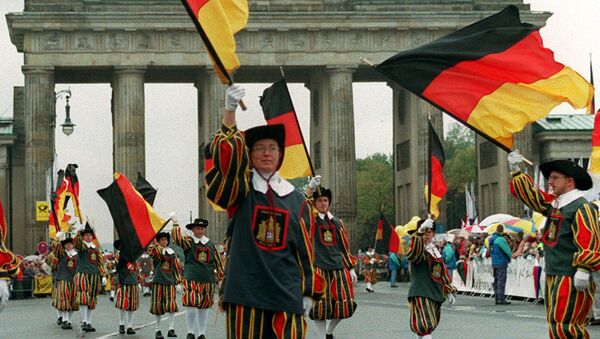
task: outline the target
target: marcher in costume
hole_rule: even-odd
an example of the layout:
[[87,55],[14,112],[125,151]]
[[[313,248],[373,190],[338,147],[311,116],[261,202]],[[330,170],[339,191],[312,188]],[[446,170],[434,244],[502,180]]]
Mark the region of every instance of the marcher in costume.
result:
[[54,279],[52,305],[60,314],[60,319],[62,319],[61,328],[66,330],[73,328],[71,323],[73,312],[79,310],[79,306],[77,302],[76,290],[74,280],[77,267],[78,255],[77,251],[74,249],[73,238],[70,233],[65,234],[61,232],[57,232],[57,237],[61,241],[56,243],[50,256],[54,258],[55,275]]
[[[57,298],[58,294],[56,281],[55,281],[57,270],[58,260],[54,254],[56,248],[60,243],[60,239],[59,241],[57,237],[52,243],[50,252],[46,255],[44,260],[47,265],[51,268],[52,284],[52,289],[51,296],[52,304],[56,303]],[[56,322],[59,327],[62,327],[63,317],[63,312],[58,310],[57,311],[57,318]],[[57,234],[63,234],[65,233],[59,232]]]
[[550,338],[590,338],[585,328],[588,320],[587,315],[593,301],[595,286],[590,279],[590,273],[600,270],[600,243],[597,208],[583,197],[583,191],[592,188],[592,181],[588,173],[575,163],[565,160],[558,160],[542,163],[539,167],[547,181],[552,195],[536,189],[530,176],[521,172],[518,165],[524,160],[518,152],[510,152],[508,159],[512,174],[510,189],[512,194],[531,209],[545,215],[547,219],[541,239],[544,244],[545,271],[546,275],[545,306]]
[[[116,298],[115,307],[120,310],[119,327],[119,333],[124,334],[132,335],[136,333],[133,328],[134,312],[138,309],[139,303],[139,289],[138,285],[139,275],[139,268],[136,262],[126,262],[120,258],[118,251],[121,247],[121,240],[116,240],[113,247],[115,248],[114,261],[117,263],[115,269],[116,270],[115,281]],[[125,318],[127,318],[127,329],[125,332]]]
[[412,235],[407,256],[411,266],[411,283],[409,288],[408,297],[410,312],[410,326],[412,331],[417,334],[418,338],[429,338],[440,322],[441,314],[441,305],[447,298],[451,306],[455,301],[456,288],[452,285],[448,270],[440,253],[435,244],[435,222],[431,219],[424,219],[417,222],[417,232]]
[[116,265],[117,265],[116,256],[117,249],[116,248],[112,256],[113,257],[104,256],[107,260],[105,265],[106,267],[108,278],[108,282],[110,282],[110,294],[109,299],[112,303],[114,301],[114,297],[116,292],[116,284],[115,279],[117,274]]
[[92,311],[96,308],[97,296],[100,292],[102,285],[106,283],[106,272],[104,264],[104,256],[100,248],[97,248],[93,241],[94,237],[94,232],[89,223],[86,223],[85,228],[74,238],[73,242],[74,246],[78,253],[77,267],[75,277],[75,284],[77,299],[81,313],[82,323],[82,330],[85,332],[94,332],[95,328],[91,325]]
[[161,232],[156,237],[156,242],[152,243],[148,248],[148,254],[152,258],[155,269],[153,281],[152,295],[150,313],[154,314],[156,318],[156,339],[163,339],[164,337],[160,329],[161,316],[168,312],[169,322],[169,326],[168,337],[177,337],[174,328],[174,315],[178,310],[176,296],[176,292],[180,291],[181,275],[181,264],[175,252],[169,247],[170,239],[169,233]]
[[[324,291],[324,280],[314,269],[312,251],[308,231],[315,219],[303,194],[280,176],[278,170],[283,160],[285,147],[285,125],[259,126],[246,131],[244,136],[236,127],[235,110],[245,91],[240,86],[232,85],[227,90],[226,105],[222,127],[215,135],[210,146],[210,153],[215,166],[206,173],[207,196],[211,203],[227,210],[230,220],[227,232],[227,261],[225,265],[225,278],[222,284],[222,306],[227,314],[227,338],[304,338],[306,334],[306,324],[303,313],[309,311],[313,299],[320,299]],[[250,159],[252,169],[248,168]]]
[[307,195],[311,196],[316,217],[314,225],[310,232],[314,253],[314,263],[318,272],[326,279],[325,298],[314,302],[309,315],[315,322],[321,333],[327,339],[333,338],[333,331],[342,319],[350,318],[354,313],[357,307],[354,297],[353,284],[357,282],[357,276],[354,269],[357,263],[356,259],[350,252],[347,232],[342,220],[332,215],[329,209],[332,198],[332,191],[320,185],[320,176],[315,176],[309,183]]
[[380,260],[378,255],[375,251],[373,247],[369,245],[367,251],[366,251],[362,260],[364,271],[365,282],[367,286],[366,289],[367,292],[375,292],[374,287],[377,282],[377,270],[376,263]]
[[223,278],[223,268],[220,256],[213,242],[203,234],[208,224],[207,220],[198,218],[185,227],[192,232],[191,236],[183,235],[176,218],[172,218],[174,226],[171,232],[174,243],[184,249],[185,259],[184,264],[183,295],[182,302],[186,309],[187,339],[195,339],[196,335],[201,339],[205,338],[206,327],[208,320],[208,311],[214,303],[214,297],[216,277],[220,282]]
[[141,280],[143,296],[151,296],[151,290],[153,275],[153,263],[151,259],[145,251],[138,260],[138,264],[141,270]]

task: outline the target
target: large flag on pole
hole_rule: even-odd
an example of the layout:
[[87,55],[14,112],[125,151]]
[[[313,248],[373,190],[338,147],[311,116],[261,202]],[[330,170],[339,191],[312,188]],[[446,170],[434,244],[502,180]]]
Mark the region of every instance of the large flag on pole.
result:
[[554,52],[544,47],[538,28],[530,24],[521,23],[517,7],[509,6],[500,12],[418,48],[399,53],[375,67],[378,71],[450,115],[508,152],[513,146],[513,134],[520,131],[529,124],[548,115],[552,109],[563,102],[568,102],[575,108],[586,108],[592,99],[593,88],[585,79],[572,69],[554,60]]
[[384,214],[383,207],[380,211],[380,216],[378,222],[378,226],[376,236],[376,244],[375,248],[376,252],[381,253],[386,253],[393,252],[398,254],[402,254],[401,250],[400,241],[399,237],[395,230],[395,227],[387,221]]
[[313,176],[314,172],[307,149],[288,88],[285,78],[274,83],[264,91],[260,99],[261,104],[265,119],[268,125],[281,124],[285,124],[285,155],[284,160],[279,171],[283,178],[290,179],[309,176]]
[[430,121],[428,122],[429,130],[428,157],[429,166],[428,167],[428,178],[425,191],[429,214],[430,213],[435,220],[439,215],[439,210],[438,205],[445,195],[447,191],[447,186],[444,178],[443,169],[445,158],[443,147]]
[[112,216],[115,228],[121,241],[121,257],[126,261],[135,261],[143,252],[148,245],[162,229],[166,225],[166,221],[158,215],[158,214],[139,192],[134,188],[125,175],[119,173],[115,173],[113,182],[108,187],[96,191],[106,203]]
[[79,203],[79,184],[76,169],[79,167],[75,164],[68,164],[65,170],[59,170],[56,189],[51,195],[50,203],[51,211],[49,218],[49,234],[50,238],[54,238],[56,233],[60,231],[66,232],[70,229],[73,222],[72,217],[77,217],[79,223],[83,224],[84,220]]
[[232,81],[230,74],[240,66],[236,53],[236,46],[234,35],[246,26],[249,12],[247,0],[181,0],[181,1],[196,27],[214,65],[215,71],[222,83],[231,85]]

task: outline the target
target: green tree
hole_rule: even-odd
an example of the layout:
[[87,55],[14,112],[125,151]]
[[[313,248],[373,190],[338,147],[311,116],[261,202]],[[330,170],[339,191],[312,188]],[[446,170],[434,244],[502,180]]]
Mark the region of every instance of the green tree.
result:
[[448,189],[445,199],[446,201],[446,227],[449,229],[460,227],[460,220],[464,218],[466,213],[465,194],[464,186],[476,180],[476,163],[475,136],[474,132],[460,124],[454,123],[448,132],[443,142],[446,160],[444,167],[444,171]]
[[394,213],[393,184],[393,173],[392,156],[379,153],[375,153],[363,159],[357,159],[357,240],[358,246],[362,248],[374,243],[377,226],[381,209],[383,204],[386,220],[395,220]]

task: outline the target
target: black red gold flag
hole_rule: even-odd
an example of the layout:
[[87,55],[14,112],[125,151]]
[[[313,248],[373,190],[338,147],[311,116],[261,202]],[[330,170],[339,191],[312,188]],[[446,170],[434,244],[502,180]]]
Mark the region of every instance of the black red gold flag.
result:
[[247,0],[181,0],[187,12],[194,23],[199,34],[215,67],[215,71],[217,75],[224,84],[230,84],[232,81],[230,74],[238,68],[240,64],[236,54],[236,46],[234,35],[246,26],[249,13]]
[[146,202],[152,206],[154,202],[157,192],[157,190],[142,176],[140,172],[138,172],[135,188],[142,196]]
[[269,88],[265,89],[260,99],[260,103],[262,107],[263,113],[268,125],[279,124],[284,124],[286,140],[285,143],[285,154],[283,162],[279,170],[281,176],[288,179],[310,176],[314,174],[302,133],[285,79],[282,79],[272,84]]
[[49,224],[49,234],[51,239],[55,237],[57,231],[67,232],[71,228],[72,218],[74,216],[69,215],[68,209],[69,203],[73,206],[73,215],[78,218],[80,224],[83,224],[84,219],[80,208],[79,199],[79,183],[76,170],[79,167],[75,164],[68,164],[64,171],[61,169],[58,173],[57,183],[55,191],[51,193]]
[[377,70],[407,89],[450,115],[508,152],[513,146],[513,134],[521,130],[531,123],[549,114],[552,109],[563,102],[567,102],[577,109],[589,107],[593,94],[593,88],[585,79],[572,69],[556,61],[553,51],[544,47],[538,27],[520,21],[519,12],[516,6],[509,6],[500,12],[418,48],[399,53],[376,66]]
[[120,173],[115,173],[113,182],[108,187],[96,191],[106,203],[110,212],[121,243],[121,256],[125,261],[130,262],[135,261],[139,255],[141,255],[145,249],[166,224],[166,223],[129,181],[126,176]]
[[443,168],[445,160],[445,156],[443,148],[439,138],[430,122],[428,122],[429,130],[428,157],[428,179],[425,190],[429,213],[436,219],[439,215],[439,210],[438,205],[445,195],[447,191],[447,186],[444,177]]
[[380,212],[380,216],[378,221],[376,237],[376,244],[375,248],[376,252],[381,253],[388,253],[392,252],[397,253],[401,253],[400,246],[400,240],[398,235],[395,231],[394,225],[390,224],[387,220],[382,209]]

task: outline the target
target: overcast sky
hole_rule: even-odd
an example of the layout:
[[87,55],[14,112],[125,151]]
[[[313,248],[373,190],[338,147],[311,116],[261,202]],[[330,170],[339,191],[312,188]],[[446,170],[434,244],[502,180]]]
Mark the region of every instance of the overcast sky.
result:
[[[165,216],[171,211],[177,211],[181,220],[187,220],[190,210],[196,215],[198,201],[196,177],[197,161],[196,143],[197,139],[196,121],[197,93],[193,85],[159,84],[145,84],[146,106],[146,178],[159,189],[155,204],[156,209]],[[58,164],[62,169],[68,163],[79,163],[78,173],[81,187],[81,204],[83,212],[94,222],[99,231],[100,240],[104,243],[112,240],[112,223],[107,207],[94,191],[110,184],[112,177],[112,129],[110,117],[110,86],[106,84],[95,85],[57,84],[56,90],[71,88],[73,93],[71,101],[72,120],[76,125],[74,134],[66,138],[58,128],[56,135]],[[600,17],[600,4],[593,0],[534,0],[530,2],[533,10],[554,12],[541,32],[546,46],[553,50],[557,60],[572,67],[585,77],[589,79],[589,53],[593,52],[595,65],[600,65],[600,48],[597,22]],[[358,159],[377,152],[390,154],[392,150],[392,122],[391,91],[384,83],[354,83],[354,108],[356,132],[356,149]],[[2,76],[0,82],[0,117],[12,117],[12,87],[24,85],[21,70],[23,57],[11,43],[4,15],[10,12],[20,12],[23,8],[23,0],[0,1],[0,12],[2,16],[0,27],[0,54],[2,58]],[[243,129],[262,123],[262,116],[257,98],[268,84],[246,84],[248,111],[238,115],[239,126]],[[306,138],[309,134],[309,91],[300,84],[291,84],[291,94]],[[56,106],[59,125],[64,119],[64,101],[60,99]],[[568,107],[560,107],[558,111],[569,112]]]

